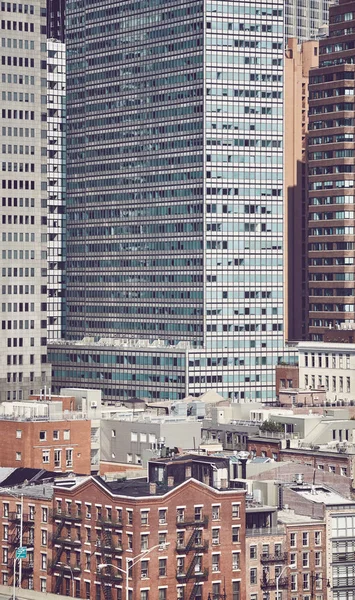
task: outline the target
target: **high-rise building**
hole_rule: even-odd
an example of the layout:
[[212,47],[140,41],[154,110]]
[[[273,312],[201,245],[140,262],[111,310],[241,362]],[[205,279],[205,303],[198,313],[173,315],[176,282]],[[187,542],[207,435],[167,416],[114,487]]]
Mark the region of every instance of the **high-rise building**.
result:
[[354,139],[355,129],[354,125],[355,29],[355,6],[353,1],[342,0],[330,7],[329,37],[321,40],[319,48],[319,68],[312,70],[310,76],[309,99],[308,178],[308,275],[309,297],[309,338],[314,341],[321,341],[325,333],[331,328],[337,328],[347,321],[355,321],[354,284],[354,263],[355,259],[354,228],[355,203],[354,196]]
[[287,38],[297,38],[299,42],[310,40],[318,37],[320,32],[324,31],[324,26],[327,26],[330,0],[285,0],[285,25]]
[[34,0],[29,4],[2,1],[0,7],[2,36],[1,147],[2,164],[1,237],[1,326],[3,338],[3,348],[0,359],[0,400],[21,399],[44,385],[47,380],[47,315],[46,311],[47,281],[47,185],[46,162],[47,117],[46,110],[46,6],[45,0]]
[[72,340],[95,335],[161,339],[170,344],[186,341],[191,347],[187,374],[190,393],[200,393],[213,386],[233,399],[272,398],[274,385],[273,367],[283,353],[283,109],[284,14],[282,0],[229,4],[225,2],[194,3],[182,0],[174,7],[164,0],[157,6],[91,2],[67,2],[68,86],[68,300],[67,337]]
[[308,41],[299,45],[296,38],[289,38],[285,53],[285,121],[284,140],[287,151],[284,164],[285,200],[284,209],[285,231],[285,317],[284,324],[286,341],[298,341],[306,338],[307,330],[307,308],[308,304],[306,268],[307,254],[307,221],[306,217],[307,195],[306,158],[308,123],[308,95],[309,74],[312,67],[318,66],[318,41]]
[[48,288],[47,293],[48,339],[57,339],[63,337],[65,324],[65,232],[66,220],[65,216],[66,190],[66,133],[65,129],[66,113],[65,58],[65,44],[58,40],[48,39],[47,44],[47,150],[48,218]]
[[65,0],[47,0],[47,34],[48,38],[63,42],[65,41]]

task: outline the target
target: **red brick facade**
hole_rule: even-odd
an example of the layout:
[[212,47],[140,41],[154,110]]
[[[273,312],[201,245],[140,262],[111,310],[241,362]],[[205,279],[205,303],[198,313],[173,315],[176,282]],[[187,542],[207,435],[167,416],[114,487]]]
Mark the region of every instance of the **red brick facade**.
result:
[[91,474],[91,421],[87,420],[34,421],[10,420],[0,420],[0,467],[16,467],[39,468],[60,472],[75,472],[81,474]]
[[114,496],[96,481],[89,478],[87,482],[71,490],[55,489],[53,559],[51,570],[53,577],[53,592],[66,593],[66,587],[70,581],[70,569],[66,565],[71,565],[79,597],[100,600],[124,598],[125,584],[124,574],[112,567],[98,569],[99,564],[110,564],[126,569],[126,560],[138,556],[143,550],[160,544],[161,548],[157,548],[148,554],[145,561],[140,561],[133,567],[129,585],[132,600],[140,600],[145,596],[150,600],[168,599],[181,597],[185,600],[202,598],[206,600],[209,592],[223,593],[225,588],[228,600],[245,600],[244,581],[242,577],[245,567],[245,496],[243,490],[216,490],[194,480],[189,480],[164,494],[141,497]]

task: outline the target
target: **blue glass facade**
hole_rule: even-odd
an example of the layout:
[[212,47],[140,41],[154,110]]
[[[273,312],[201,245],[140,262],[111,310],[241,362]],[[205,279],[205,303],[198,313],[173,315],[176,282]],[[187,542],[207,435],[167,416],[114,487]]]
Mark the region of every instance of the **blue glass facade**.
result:
[[283,352],[283,73],[284,23],[283,0],[198,2],[157,0],[153,2],[70,0],[67,4],[68,96],[68,297],[67,338],[74,340],[95,335],[165,340],[168,345],[184,340],[190,344],[187,375],[188,391],[197,395],[212,387],[233,400],[274,398],[274,366]]

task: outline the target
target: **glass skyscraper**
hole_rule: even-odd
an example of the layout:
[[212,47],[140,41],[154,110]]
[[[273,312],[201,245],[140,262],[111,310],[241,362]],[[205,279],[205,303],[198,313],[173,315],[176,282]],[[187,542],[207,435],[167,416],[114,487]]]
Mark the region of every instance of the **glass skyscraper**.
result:
[[330,0],[285,0],[285,27],[286,39],[291,37],[296,38],[301,42],[319,37],[320,30],[322,31],[323,26],[328,24],[328,18]]
[[196,395],[212,387],[233,400],[272,399],[274,394],[274,366],[283,354],[283,112],[284,0],[243,1],[139,0],[134,2],[111,0],[68,0],[67,5],[68,167],[67,198],[67,339],[72,341],[85,337],[161,339],[172,346],[184,340],[190,347],[185,379],[189,392]]

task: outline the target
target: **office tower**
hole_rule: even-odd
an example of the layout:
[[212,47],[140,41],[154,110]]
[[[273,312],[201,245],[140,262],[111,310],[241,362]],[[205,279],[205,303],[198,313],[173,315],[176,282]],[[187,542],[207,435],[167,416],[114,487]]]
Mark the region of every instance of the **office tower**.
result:
[[68,297],[67,338],[74,340],[87,336],[159,338],[172,345],[182,341],[190,343],[187,378],[190,393],[199,394],[211,386],[232,399],[273,399],[273,367],[283,353],[283,1],[241,3],[193,3],[183,0],[174,9],[167,1],[148,9],[126,3],[109,3],[103,10],[100,2],[67,2],[68,86]]
[[55,339],[62,338],[64,334],[65,318],[65,231],[66,155],[66,134],[65,130],[66,110],[65,73],[65,44],[58,40],[48,39],[47,44],[47,143],[48,224],[48,303],[47,307],[48,325],[48,339]]
[[308,184],[308,274],[309,296],[309,340],[321,341],[328,329],[341,327],[344,322],[355,320],[354,292],[354,261],[355,257],[354,236],[354,131],[355,21],[355,6],[353,1],[340,0],[339,4],[335,4],[330,7],[329,37],[320,41],[319,52],[319,68],[311,71],[309,93]]
[[1,305],[2,351],[0,359],[0,400],[21,399],[33,390],[37,390],[47,382],[46,319],[47,270],[46,265],[46,212],[47,208],[46,157],[46,5],[44,0],[34,0],[30,4],[1,2],[2,86],[1,124],[2,184],[1,217],[2,226],[1,241]]
[[65,41],[65,0],[47,0],[47,38],[63,42]]
[[306,338],[307,330],[307,308],[308,304],[306,271],[307,253],[307,225],[306,212],[307,200],[306,153],[308,126],[308,94],[309,74],[312,67],[318,66],[318,41],[308,41],[298,45],[296,38],[290,38],[287,43],[285,54],[285,127],[284,136],[286,152],[284,167],[285,195],[284,219],[285,219],[285,337],[286,341],[298,341]]
[[285,25],[286,39],[291,38],[297,38],[299,42],[310,40],[318,37],[320,33],[324,32],[325,27],[328,23],[328,17],[330,0],[285,0]]

